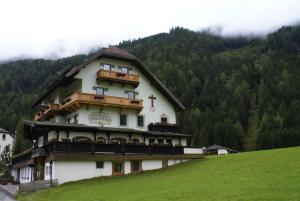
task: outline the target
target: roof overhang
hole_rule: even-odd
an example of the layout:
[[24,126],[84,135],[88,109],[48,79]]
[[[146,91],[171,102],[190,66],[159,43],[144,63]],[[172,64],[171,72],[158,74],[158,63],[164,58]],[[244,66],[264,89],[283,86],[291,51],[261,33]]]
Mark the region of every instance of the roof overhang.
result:
[[97,126],[89,126],[81,124],[69,124],[65,123],[47,122],[29,121],[25,121],[24,124],[25,137],[28,139],[32,140],[36,139],[41,136],[48,133],[50,131],[69,131],[80,132],[103,133],[107,133],[130,134],[140,134],[148,136],[159,137],[159,136],[164,137],[184,137],[191,138],[192,136],[190,135],[178,133],[162,132],[157,132],[143,131],[134,129],[124,128],[103,127]]

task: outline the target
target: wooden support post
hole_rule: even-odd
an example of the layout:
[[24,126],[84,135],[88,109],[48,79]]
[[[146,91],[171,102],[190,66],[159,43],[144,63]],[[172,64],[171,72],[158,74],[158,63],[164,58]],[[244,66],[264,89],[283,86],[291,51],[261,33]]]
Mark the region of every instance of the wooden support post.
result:
[[110,133],[107,133],[107,143],[110,143]]
[[94,133],[93,132],[94,138],[92,146],[92,153],[95,153],[95,149],[96,137],[96,135],[98,134]]
[[57,129],[56,133],[57,135],[56,139],[57,137],[57,141],[59,141],[59,131]]

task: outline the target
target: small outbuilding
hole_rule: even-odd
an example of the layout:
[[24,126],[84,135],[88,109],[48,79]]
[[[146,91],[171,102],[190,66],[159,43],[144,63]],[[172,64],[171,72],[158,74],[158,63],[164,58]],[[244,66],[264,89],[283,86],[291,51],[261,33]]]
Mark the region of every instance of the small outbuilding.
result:
[[219,145],[213,144],[215,145],[212,145],[208,147],[205,148],[205,153],[208,155],[225,155],[233,153],[237,153],[238,151],[225,147]]

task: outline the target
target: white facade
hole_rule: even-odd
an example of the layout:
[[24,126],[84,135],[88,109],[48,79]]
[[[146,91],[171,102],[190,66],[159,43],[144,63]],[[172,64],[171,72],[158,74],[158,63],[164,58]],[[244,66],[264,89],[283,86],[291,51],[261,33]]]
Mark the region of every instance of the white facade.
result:
[[228,150],[226,149],[218,149],[218,153],[217,151],[218,155],[227,155],[228,154]]
[[[67,87],[56,90],[43,102],[49,101],[60,104],[67,96],[65,95],[77,92],[92,94],[96,94],[95,87],[99,87],[106,88],[105,95],[112,96],[123,97],[127,98],[129,96],[124,92],[129,91],[137,92],[136,99],[142,99],[144,108],[139,114],[144,116],[144,126],[138,126],[137,121],[137,111],[134,109],[122,109],[105,107],[101,111],[102,113],[106,113],[110,116],[112,120],[110,124],[106,124],[101,126],[108,127],[132,128],[139,130],[147,130],[147,125],[151,123],[160,122],[162,116],[168,118],[168,123],[176,124],[176,115],[174,107],[156,87],[152,85],[148,79],[134,66],[127,62],[120,61],[104,58],[91,62],[76,75],[76,81]],[[134,88],[133,86],[129,85],[122,86],[121,84],[109,84],[105,81],[97,82],[97,72],[102,68],[100,63],[106,63],[116,66],[111,71],[118,71],[118,66],[125,66],[131,68],[130,74],[140,75],[140,83],[138,87]],[[89,122],[89,115],[94,112],[99,112],[100,108],[96,106],[92,107],[83,107],[71,113],[66,117],[57,116],[52,119],[52,121],[61,122],[65,122],[70,118],[72,124],[74,115],[78,115],[78,123],[93,126],[100,126],[100,125]],[[127,114],[127,126],[121,126],[119,120],[119,114]],[[155,109],[151,109],[151,101],[148,97],[152,95],[155,97],[154,103]]]
[[[59,86],[42,100],[43,104],[55,103],[56,110],[51,107],[41,111],[36,119],[50,121],[55,123],[32,122],[27,130],[31,132],[35,129],[45,129],[42,134],[33,135],[35,143],[33,153],[35,166],[38,160],[43,169],[37,169],[34,175],[36,180],[41,179],[47,180],[57,179],[59,184],[67,182],[96,177],[128,174],[136,172],[159,169],[187,161],[187,159],[169,159],[175,157],[184,158],[184,154],[194,154],[194,156],[186,158],[197,158],[196,154],[202,155],[202,149],[188,148],[187,136],[177,133],[175,108],[183,110],[184,108],[155,78],[146,76],[142,71],[147,71],[140,66],[135,66],[133,62],[124,62],[132,59],[121,58],[117,59],[110,59],[101,57],[87,64],[78,71],[74,74],[68,72],[68,81],[62,79],[65,84]],[[110,70],[116,72],[122,72],[121,68],[125,67],[130,75],[117,73],[122,76],[139,75],[139,85],[129,84],[130,79],[121,85],[116,78],[111,82],[97,80],[97,72],[104,67],[103,63],[113,66]],[[68,161],[61,158],[56,158],[56,151],[63,155],[65,151],[74,154],[80,149],[80,154],[91,153],[112,155],[104,159],[108,161],[87,161],[93,159]],[[154,156],[155,160],[144,160],[153,158],[146,156],[137,161],[128,161],[128,158],[121,162],[116,163],[113,155],[120,152],[118,148],[122,149],[122,154],[126,155],[135,154],[140,156],[154,154],[161,155],[161,157]],[[27,167],[22,167],[17,175],[21,183],[31,181],[32,177],[19,177]],[[106,147],[118,146],[111,149],[103,150],[103,143],[110,144]],[[111,98],[111,102],[96,102],[106,98]],[[82,93],[76,95],[80,98],[67,98],[76,93]],[[148,128],[149,123],[155,126]],[[154,144],[148,147],[143,145]],[[88,147],[83,150],[78,148]],[[110,58],[116,58],[113,54]],[[178,145],[185,147],[173,147]],[[122,166],[122,172],[118,171]],[[52,143],[57,146],[51,147]],[[90,143],[84,145],[80,143]],[[36,150],[36,146],[41,148]]]
[[11,175],[14,179],[15,181],[19,181],[21,183],[28,183],[34,180],[33,177],[33,168],[28,166],[24,166],[24,167],[17,168],[13,168],[11,171]]
[[8,145],[10,151],[12,150],[13,142],[14,142],[14,138],[8,133],[4,132],[0,132],[0,155]]
[[[74,181],[91,178],[105,176],[113,176],[112,167],[112,161],[103,161],[104,165],[103,168],[96,168],[96,161],[86,161],[82,162],[78,161],[55,161],[52,165],[52,179],[57,179],[59,184]],[[163,160],[142,160],[141,163],[141,171],[145,171],[159,169],[163,167]],[[131,170],[131,161],[126,161],[122,164],[124,164],[124,174],[128,174],[132,173]],[[173,160],[167,160],[168,166],[176,165],[182,162],[186,162],[188,160],[182,160],[177,159]],[[45,170],[45,180],[50,180],[50,173],[48,174]],[[47,162],[46,167],[50,164]]]

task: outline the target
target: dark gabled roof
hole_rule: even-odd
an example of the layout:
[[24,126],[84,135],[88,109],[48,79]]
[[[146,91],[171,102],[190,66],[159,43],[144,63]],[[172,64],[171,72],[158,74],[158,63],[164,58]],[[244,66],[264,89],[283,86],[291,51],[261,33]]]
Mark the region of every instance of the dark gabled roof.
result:
[[44,94],[35,102],[33,106],[35,106],[38,104],[56,88],[56,87],[65,85],[71,82],[72,78],[83,68],[94,60],[102,58],[109,58],[129,62],[136,65],[139,70],[151,81],[151,84],[155,85],[158,89],[173,105],[177,110],[184,110],[185,108],[181,102],[175,97],[157,77],[147,68],[134,56],[128,52],[122,49],[115,47],[108,48],[103,48],[96,54],[84,62],[80,65],[68,69],[56,80],[49,86],[45,94]]
[[12,133],[2,128],[0,128],[0,133],[4,133],[9,135],[13,138],[15,138],[15,135]]
[[236,152],[238,151],[229,148],[214,144],[215,145],[213,145],[206,147],[206,151],[209,151],[221,149],[225,149],[232,152]]
[[44,121],[38,122],[40,121],[24,121],[24,123],[25,137],[29,139],[33,139],[45,133],[45,129],[46,131],[55,130],[76,131],[85,132],[83,131],[90,132],[96,132],[115,133],[136,134],[144,134],[148,136],[155,136],[186,137],[193,137],[190,135],[178,133],[170,133],[143,131],[134,129],[126,128],[101,127],[99,126],[90,126],[82,124],[59,123],[55,122]]
[[8,131],[2,128],[0,128],[0,133],[10,133]]

